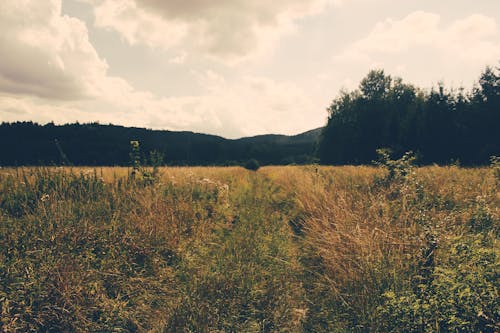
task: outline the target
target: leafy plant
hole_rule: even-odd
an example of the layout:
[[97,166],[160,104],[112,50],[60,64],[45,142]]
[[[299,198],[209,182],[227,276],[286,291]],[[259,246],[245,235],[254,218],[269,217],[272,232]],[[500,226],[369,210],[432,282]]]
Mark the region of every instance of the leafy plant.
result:
[[491,164],[490,164],[493,171],[493,173],[497,182],[500,182],[500,157],[496,156],[491,156],[490,159]]
[[131,150],[129,154],[130,158],[130,163],[132,167],[132,171],[130,175],[132,179],[140,180],[144,184],[151,184],[155,182],[158,178],[159,174],[159,167],[163,165],[164,154],[156,150],[150,151],[149,157],[149,161],[145,159],[145,164],[148,164],[152,167],[149,169],[142,165],[141,160],[140,144],[139,141],[130,141]]
[[404,181],[413,169],[413,164],[416,159],[412,151],[407,152],[400,158],[395,160],[391,158],[389,149],[377,149],[378,160],[374,161],[375,165],[385,168],[388,172],[386,179],[389,182],[395,181],[398,182]]
[[426,283],[416,285],[414,290],[406,290],[399,292],[389,291],[384,294],[385,300],[378,310],[384,331],[413,332],[497,332],[500,328],[500,296],[497,282],[500,269],[500,259],[496,250],[490,247],[484,246],[481,240],[475,237],[464,237],[456,240],[450,249],[450,253],[446,256],[447,260],[438,265],[432,274],[433,278]]
[[132,171],[131,175],[133,179],[136,175],[140,173],[141,167],[140,145],[139,141],[133,140],[134,141],[130,141],[130,151],[129,155],[130,159],[130,163],[132,167]]

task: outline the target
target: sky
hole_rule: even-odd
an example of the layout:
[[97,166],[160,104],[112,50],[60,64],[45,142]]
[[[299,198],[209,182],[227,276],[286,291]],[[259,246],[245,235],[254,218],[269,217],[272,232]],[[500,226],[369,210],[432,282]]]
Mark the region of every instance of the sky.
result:
[[0,121],[34,121],[40,123],[93,122],[179,131],[185,130],[235,138],[269,133],[293,135],[325,125],[328,115],[326,109],[342,89],[355,89],[370,69],[384,69],[387,74],[402,77],[404,81],[428,89],[442,82],[451,87],[471,87],[487,65],[498,66],[500,59],[500,0],[151,0],[0,0]]

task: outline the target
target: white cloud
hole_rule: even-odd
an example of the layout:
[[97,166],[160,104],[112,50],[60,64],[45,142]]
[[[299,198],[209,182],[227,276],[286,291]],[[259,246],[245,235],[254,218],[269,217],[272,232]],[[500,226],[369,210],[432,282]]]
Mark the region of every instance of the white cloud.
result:
[[0,94],[0,120],[9,122],[18,121],[35,121],[41,123],[45,123],[53,121],[60,124],[78,121],[83,122],[91,122],[101,119],[95,117],[95,114],[83,111],[78,107],[73,106],[66,103],[56,103],[52,100],[46,100],[30,96]]
[[[212,116],[211,132],[216,133],[226,132],[229,137],[270,133],[295,134],[321,125],[312,114],[318,109],[318,105],[297,86],[289,82],[279,82],[268,78],[251,76],[245,76],[234,81],[228,81],[211,71],[200,74],[199,79],[202,85],[206,87],[208,93],[195,99],[195,103],[191,105],[192,110],[199,114],[208,114]],[[200,122],[200,131],[206,125]]]
[[496,21],[492,18],[483,15],[475,14],[454,22],[445,28],[441,26],[441,17],[436,14],[417,11],[400,20],[389,19],[377,24],[368,36],[353,44],[351,48],[363,53],[375,52],[384,53],[397,53],[420,47],[429,47],[444,51],[465,59],[470,58],[474,60],[491,60],[499,56],[500,46]]
[[257,55],[261,55],[272,49],[280,37],[294,30],[296,20],[318,13],[330,2],[335,6],[341,6],[341,0],[275,0],[271,1],[235,0],[208,1],[204,0],[165,1],[155,0],[125,0],[121,1],[105,0],[80,0],[94,5],[95,26],[116,31],[131,45],[141,44],[159,48],[170,49],[175,46],[185,50],[197,52],[228,64],[234,64]]
[[107,63],[98,57],[97,53],[89,41],[87,29],[83,22],[74,18],[61,15],[61,2],[56,0],[45,1],[11,0],[3,0],[0,4],[0,52],[2,56],[0,63],[0,91],[9,92],[15,94],[31,94],[42,97],[56,99],[71,99],[87,97],[95,94],[95,81],[107,71]]
[[418,84],[427,86],[444,78],[456,84],[469,84],[473,83],[459,81],[464,77],[478,77],[483,67],[489,64],[494,65],[500,58],[500,33],[495,19],[484,15],[474,14],[446,25],[442,21],[439,14],[417,11],[399,20],[387,19],[375,25],[366,37],[352,43],[341,52],[333,57],[333,65],[341,73],[343,68],[351,68],[350,75],[359,78],[370,69],[377,68],[383,68],[390,72],[400,75]]
[[164,118],[166,123],[179,123],[189,126],[190,116],[168,110],[165,106],[166,101],[148,92],[138,91],[122,78],[109,76],[107,63],[99,57],[93,46],[89,41],[87,28],[84,22],[61,14],[61,1],[55,0],[42,2],[37,0],[5,0],[0,3],[0,50],[2,54],[0,65],[0,120],[4,121],[21,120],[54,121],[58,123],[73,121],[97,121],[118,123],[130,125],[138,124],[145,125],[152,113],[157,112]]
[[169,58],[169,63],[174,64],[184,64],[186,61],[187,57],[187,53],[185,52],[181,52],[180,54],[170,59]]
[[[108,65],[99,56],[89,40],[85,23],[75,18],[61,15],[61,1],[38,2],[34,0],[21,2],[8,0],[1,3],[0,11],[2,26],[0,48],[9,50],[0,62],[0,121],[25,120],[62,123],[77,121],[95,121],[161,129],[184,130],[188,129],[233,137],[272,132],[293,133],[309,129],[310,120],[306,113],[313,108],[311,102],[296,85],[259,77],[238,77],[230,81],[212,71],[196,72],[194,78],[203,88],[203,93],[196,96],[160,97],[150,92],[137,90],[123,78],[108,75]],[[15,20],[18,16],[25,20]]]
[[338,7],[340,7],[344,6],[344,0],[332,0],[332,2],[333,6]]
[[409,15],[401,20],[388,19],[377,24],[368,36],[357,42],[352,47],[361,52],[373,52],[392,53],[404,51],[412,47],[435,44],[440,38],[441,32],[439,28],[440,16],[436,14],[418,11]]
[[274,133],[295,134],[321,125],[318,120],[311,116],[311,112],[317,110],[317,105],[296,85],[286,82],[278,82],[267,78],[246,76],[232,80],[228,80],[213,71],[205,71],[200,73],[195,73],[194,78],[204,89],[203,93],[195,96],[159,97],[147,92],[128,91],[126,86],[121,89],[114,89],[115,95],[108,96],[105,100],[109,109],[127,110],[123,119],[114,114],[114,119],[122,124],[148,127],[158,129],[189,130],[232,137],[238,137],[257,134]]
[[161,16],[154,12],[145,10],[137,6],[135,0],[124,0],[120,1],[110,0],[92,1],[94,3],[95,25],[98,27],[118,31],[130,45],[143,44],[153,47],[159,46],[165,48],[169,48],[176,44],[187,35],[187,25],[182,22],[171,22],[164,20]]

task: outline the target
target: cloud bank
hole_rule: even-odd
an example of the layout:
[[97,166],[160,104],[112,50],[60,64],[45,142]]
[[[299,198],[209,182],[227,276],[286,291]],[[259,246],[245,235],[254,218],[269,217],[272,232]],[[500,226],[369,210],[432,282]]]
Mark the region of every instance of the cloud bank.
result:
[[0,5],[0,91],[16,94],[30,94],[45,98],[67,100],[89,97],[95,95],[96,82],[104,75],[108,67],[105,61],[100,58],[88,39],[88,32],[84,22],[67,16],[61,16],[61,1],[54,0],[44,1],[37,1],[1,0]]
[[[468,77],[478,77],[486,64],[495,65],[500,58],[500,31],[495,19],[481,14],[473,14],[445,25],[440,15],[433,13],[421,11],[416,11],[401,19],[387,19],[376,24],[366,36],[350,44],[341,52],[333,57],[333,67],[339,68],[348,67],[351,71],[351,76],[357,70],[357,78],[365,74],[368,69],[377,67],[382,68],[411,80],[420,85],[427,86],[430,80],[437,82],[444,78],[452,81],[456,84],[468,84],[472,82],[460,82],[466,72]],[[360,80],[345,80],[348,86]]]
[[92,4],[94,8],[96,26],[117,32],[129,43],[133,45],[139,44],[167,49],[179,47],[198,54],[202,54],[226,64],[233,64],[263,54],[271,49],[280,37],[294,30],[296,21],[321,12],[330,3],[338,5],[340,1],[324,0],[280,0],[266,1],[244,0],[221,0],[217,1],[195,0],[172,1],[150,0],[81,0]]

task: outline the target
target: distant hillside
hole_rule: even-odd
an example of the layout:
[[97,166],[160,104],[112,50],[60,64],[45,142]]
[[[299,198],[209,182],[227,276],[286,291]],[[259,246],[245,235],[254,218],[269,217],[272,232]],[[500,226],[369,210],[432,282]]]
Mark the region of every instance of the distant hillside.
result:
[[164,160],[169,165],[229,165],[240,164],[252,158],[256,159],[262,164],[298,164],[309,163],[314,160],[317,141],[322,129],[318,128],[295,136],[275,135],[263,135],[232,140],[217,136],[188,132],[161,131],[111,125],[90,124],[42,125],[30,122],[18,122],[14,123],[1,123],[0,128],[0,166],[65,164],[80,165],[125,165],[129,164],[130,140],[139,140],[144,160],[152,150],[160,152],[165,156]]
[[296,135],[292,136],[271,134],[255,136],[251,137],[247,137],[236,140],[236,141],[252,143],[267,143],[288,144],[292,143],[296,144],[301,143],[309,143],[312,141],[316,141],[319,137],[323,128],[318,128]]

